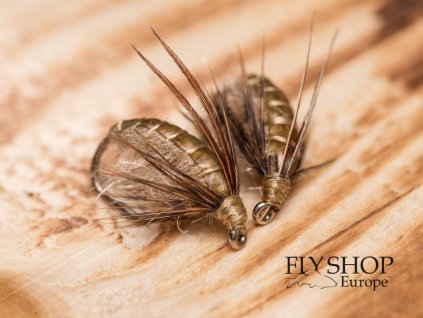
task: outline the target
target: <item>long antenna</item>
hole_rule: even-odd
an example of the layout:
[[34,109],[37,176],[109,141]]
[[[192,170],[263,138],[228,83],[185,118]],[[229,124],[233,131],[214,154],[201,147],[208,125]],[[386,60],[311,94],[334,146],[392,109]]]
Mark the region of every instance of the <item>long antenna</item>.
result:
[[[262,42],[261,63],[260,85],[259,102],[259,123],[258,121],[259,129],[259,136],[261,136],[260,142],[261,144],[261,153],[264,154],[266,153],[265,131],[264,108],[264,84],[265,62],[265,38],[263,34]],[[264,160],[265,161],[267,165],[268,164],[268,160]]]
[[[297,154],[305,136],[306,131],[310,121],[312,113],[315,107],[323,79],[330,57],[336,39],[340,29],[336,29],[332,37],[328,51],[325,57],[324,61],[320,70],[319,77],[315,85],[311,101],[310,107],[303,122],[299,137],[293,153],[292,158],[295,158]],[[287,170],[288,173],[291,168],[293,160],[292,160]]]
[[294,115],[286,143],[283,156],[282,163],[279,168],[278,174],[280,175],[283,170],[284,166],[286,162],[288,151],[292,138],[293,132],[295,128],[297,118],[301,103],[306,79],[307,77],[309,61],[311,49],[314,20],[315,13],[314,15],[313,13],[310,23],[309,38],[305,65],[304,70],[302,76],[298,98],[297,106]]

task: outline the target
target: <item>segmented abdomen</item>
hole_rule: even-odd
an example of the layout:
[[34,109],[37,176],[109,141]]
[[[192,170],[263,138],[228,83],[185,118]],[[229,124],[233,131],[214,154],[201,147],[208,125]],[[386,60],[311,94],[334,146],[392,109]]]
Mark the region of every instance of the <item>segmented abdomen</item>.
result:
[[[293,112],[288,100],[284,93],[271,82],[271,81],[264,77],[264,99],[265,111],[268,129],[268,133],[267,140],[268,140],[267,151],[268,155],[273,156],[283,155],[293,118]],[[261,77],[256,75],[248,75],[248,83],[252,90],[255,96],[259,96],[261,87],[260,81]]]
[[200,180],[215,192],[223,197],[231,195],[220,165],[216,156],[206,145],[197,138],[186,131],[165,121],[157,119],[135,119],[121,122],[113,128],[117,133],[124,134],[126,139],[145,148],[145,142],[137,132],[138,131],[160,152],[163,157],[182,172],[198,180]]

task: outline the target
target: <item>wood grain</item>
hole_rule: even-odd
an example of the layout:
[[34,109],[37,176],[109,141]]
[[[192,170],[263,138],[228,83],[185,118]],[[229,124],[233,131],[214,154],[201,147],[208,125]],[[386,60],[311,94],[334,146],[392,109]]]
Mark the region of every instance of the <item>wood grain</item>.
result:
[[[0,281],[0,317],[108,317],[149,316],[226,317],[230,316],[327,317],[423,317],[423,253],[423,65],[421,55],[423,32],[423,6],[421,1],[376,0],[372,1],[322,0],[311,5],[309,1],[157,1],[85,1],[61,2],[43,0],[35,2],[0,2]],[[227,244],[225,230],[216,223],[184,225],[185,235],[172,224],[152,225],[145,227],[120,227],[112,222],[93,222],[95,218],[110,216],[110,209],[91,192],[89,164],[96,147],[111,125],[122,119],[158,116],[189,129],[169,92],[147,69],[131,49],[131,42],[162,68],[189,97],[193,97],[185,80],[166,56],[149,29],[152,25],[208,86],[207,64],[211,65],[220,82],[225,82],[237,76],[236,45],[242,49],[249,71],[259,71],[263,34],[266,42],[266,73],[295,101],[304,60],[310,16],[313,11],[317,12],[310,70],[312,78],[316,77],[332,33],[339,26],[340,32],[309,133],[304,165],[311,165],[335,158],[333,163],[299,178],[281,214],[267,227],[256,227],[250,219],[248,224],[249,242],[243,251],[233,252]],[[394,263],[389,272],[389,286],[373,291],[368,288],[331,288],[318,290],[305,287],[286,288],[286,256],[331,256],[393,256]],[[250,212],[260,194],[244,185],[243,197]],[[306,99],[310,97],[313,83],[311,79],[307,86]],[[248,174],[244,177],[250,185],[252,178]],[[378,273],[368,278],[382,278]]]

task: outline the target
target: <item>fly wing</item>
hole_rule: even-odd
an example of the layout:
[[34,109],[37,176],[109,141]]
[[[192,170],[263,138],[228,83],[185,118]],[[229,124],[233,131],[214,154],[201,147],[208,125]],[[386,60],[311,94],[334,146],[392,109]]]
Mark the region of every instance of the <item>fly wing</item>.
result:
[[100,145],[94,157],[92,167],[95,187],[101,196],[109,200],[122,212],[122,216],[142,223],[199,216],[214,211],[221,198],[227,196],[229,191],[219,164],[215,156],[208,147],[195,137],[176,126],[157,119],[135,119],[122,122],[112,127],[107,137]]
[[[266,78],[252,74],[248,75],[243,74],[241,78],[231,86],[226,88],[221,99],[233,129],[235,138],[240,149],[250,164],[263,175],[266,175],[277,172],[283,157],[290,128],[293,118],[293,111],[284,93],[274,85],[271,81]],[[294,129],[294,137],[288,150],[288,162],[294,150],[297,132]]]
[[194,91],[200,102],[201,108],[206,112],[206,120],[203,119],[197,111],[180,91],[153,63],[134,47],[139,56],[170,90],[186,110],[196,129],[200,132],[209,148],[213,152],[219,163],[229,190],[228,195],[239,195],[239,177],[236,162],[235,148],[227,119],[223,110],[219,110],[219,106],[214,104],[210,97],[192,73],[179,57],[160,37],[153,29],[154,33],[166,51],[187,79],[189,84]]
[[257,170],[264,174],[268,170],[266,157],[265,136],[265,126],[264,117],[260,111],[260,103],[257,98],[259,96],[251,89],[246,76],[242,76],[240,79],[231,85],[225,87],[222,92],[218,91],[211,97],[216,105],[222,105],[217,109],[220,117],[223,117],[225,113],[232,131],[234,138],[239,149],[243,154],[246,160]]

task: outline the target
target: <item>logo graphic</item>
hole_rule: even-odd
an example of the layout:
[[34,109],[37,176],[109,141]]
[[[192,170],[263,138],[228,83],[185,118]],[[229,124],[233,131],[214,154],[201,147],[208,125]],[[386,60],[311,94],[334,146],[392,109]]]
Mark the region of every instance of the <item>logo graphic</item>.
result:
[[310,288],[316,287],[322,289],[335,287],[339,284],[335,280],[330,277],[326,275],[322,275],[318,270],[310,269],[303,273],[298,274],[298,275],[286,278],[287,284],[287,288],[291,288],[292,286],[296,284],[300,287],[306,285]]
[[287,289],[295,285],[299,287],[307,286],[314,289],[321,289],[337,287],[350,288],[368,288],[375,292],[379,288],[388,287],[390,277],[387,272],[394,262],[393,258],[389,256],[337,256],[321,257],[317,258],[312,256],[286,256],[286,266],[285,279],[287,282]]

